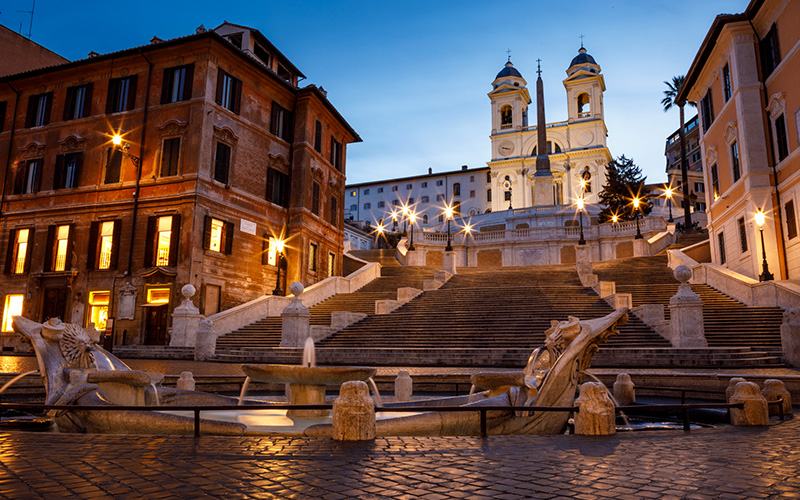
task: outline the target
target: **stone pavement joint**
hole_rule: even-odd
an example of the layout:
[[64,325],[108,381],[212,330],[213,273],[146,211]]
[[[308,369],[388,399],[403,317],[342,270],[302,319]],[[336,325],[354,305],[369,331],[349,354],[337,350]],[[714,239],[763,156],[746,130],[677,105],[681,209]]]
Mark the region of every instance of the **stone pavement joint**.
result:
[[15,432],[0,434],[0,498],[237,498],[356,499],[411,498],[445,499],[512,498],[798,498],[800,480],[800,417],[764,428],[721,427],[684,433],[680,431],[622,433],[608,437],[552,436],[434,437],[387,437],[368,442],[337,442],[324,438],[260,437],[93,435]]

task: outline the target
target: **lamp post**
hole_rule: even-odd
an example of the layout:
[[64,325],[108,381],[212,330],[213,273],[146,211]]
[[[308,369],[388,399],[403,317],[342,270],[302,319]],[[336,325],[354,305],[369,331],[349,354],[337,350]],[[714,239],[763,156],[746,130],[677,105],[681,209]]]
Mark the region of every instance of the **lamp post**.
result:
[[384,233],[385,229],[383,223],[383,219],[380,219],[377,225],[376,229],[377,237],[378,249],[382,248],[381,247],[381,238],[382,236],[385,241],[385,237]]
[[[584,207],[584,203],[583,195],[576,200],[579,213],[580,231],[580,236],[578,244],[581,245],[585,245],[586,243],[584,236],[583,227],[582,216],[582,212]],[[583,180],[582,183],[583,185]]]
[[405,234],[407,231],[407,223],[409,215],[409,209],[407,205],[403,204],[401,207],[401,212],[404,219],[404,226],[403,233]]
[[637,231],[634,239],[644,239],[640,231],[639,221],[639,217],[640,209],[639,211],[640,204],[640,200],[638,196],[633,198],[633,206],[635,211],[635,215],[636,227]]
[[445,207],[444,214],[446,219],[447,225],[447,244],[445,250],[446,252],[452,251],[451,238],[451,234],[450,221],[452,217],[453,213],[453,209],[451,205],[446,205]]
[[670,187],[665,188],[665,195],[667,199],[667,203],[669,210],[669,217],[668,222],[672,223],[673,222],[674,222],[672,211],[671,209],[672,207],[673,190],[670,185]]
[[413,242],[414,229],[414,225],[416,218],[416,214],[412,211],[408,211],[408,222],[410,222],[410,244],[407,251],[415,251],[415,248]]
[[465,267],[469,267],[468,262],[468,255],[469,257],[468,248],[468,243],[469,237],[471,233],[472,227],[468,222],[463,229],[464,234],[465,254]]
[[276,286],[273,291],[273,295],[278,296],[284,296],[285,294],[281,285],[281,270],[283,257],[282,253],[284,248],[284,241],[281,239],[277,239],[275,245],[277,253],[277,257],[276,261],[277,267],[277,275]]
[[112,137],[112,143],[117,151],[118,151],[124,156],[130,159],[134,165],[137,169],[140,165],[140,158],[130,153],[129,152],[131,145],[127,142],[123,144],[122,137],[118,134],[114,134]]
[[391,215],[393,227],[393,232],[397,233],[398,221],[398,215],[396,210],[392,210]]
[[755,221],[759,228],[761,235],[762,259],[763,257],[762,266],[762,272],[759,276],[759,281],[770,281],[774,279],[773,274],[769,272],[767,259],[766,258],[765,246],[763,232],[763,226],[765,222],[765,215],[763,211],[759,210],[755,215]]

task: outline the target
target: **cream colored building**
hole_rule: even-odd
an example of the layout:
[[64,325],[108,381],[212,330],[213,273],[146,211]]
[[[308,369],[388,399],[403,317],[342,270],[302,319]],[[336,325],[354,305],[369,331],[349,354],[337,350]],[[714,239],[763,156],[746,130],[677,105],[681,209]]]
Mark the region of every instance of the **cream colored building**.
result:
[[[526,81],[509,60],[497,75],[488,95],[491,101],[492,125],[491,133],[492,157],[488,164],[491,170],[491,208],[493,212],[515,208],[548,205],[570,205],[582,194],[580,181],[587,171],[590,175],[588,188],[585,197],[587,204],[598,204],[598,194],[605,182],[605,166],[612,158],[606,144],[607,130],[604,120],[603,104],[604,80],[600,67],[582,46],[577,56],[571,61],[563,84],[566,89],[568,120],[546,124],[548,153],[554,178],[552,199],[535,200],[533,187],[537,150],[537,126],[528,124],[531,99]],[[532,122],[536,121],[535,105],[530,112]]]

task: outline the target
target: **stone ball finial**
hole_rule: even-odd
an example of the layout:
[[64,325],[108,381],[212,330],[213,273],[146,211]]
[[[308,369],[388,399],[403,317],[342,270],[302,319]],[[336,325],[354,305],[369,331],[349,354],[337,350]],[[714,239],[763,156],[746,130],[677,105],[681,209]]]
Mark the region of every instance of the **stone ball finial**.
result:
[[692,278],[693,274],[692,269],[685,265],[678,265],[674,270],[673,275],[677,281],[678,281],[682,284],[688,282]]
[[302,283],[298,282],[294,282],[289,286],[289,291],[296,297],[303,293],[304,289],[304,287]]
[[181,288],[181,292],[182,294],[185,299],[189,299],[194,296],[196,292],[196,288],[192,285],[190,284],[186,284]]

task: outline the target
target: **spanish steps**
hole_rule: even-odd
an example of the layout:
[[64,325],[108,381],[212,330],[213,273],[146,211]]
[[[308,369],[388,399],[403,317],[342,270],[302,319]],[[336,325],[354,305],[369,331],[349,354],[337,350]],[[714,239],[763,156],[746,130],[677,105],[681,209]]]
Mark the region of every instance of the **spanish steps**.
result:
[[[612,311],[611,307],[592,290],[581,285],[572,265],[492,268],[463,268],[438,290],[428,291],[388,315],[374,315],[374,300],[396,299],[396,288],[409,286],[421,289],[423,280],[433,277],[433,267],[401,267],[394,257],[394,250],[358,252],[361,258],[382,263],[381,277],[352,294],[337,295],[311,308],[311,325],[329,325],[331,311],[350,311],[366,313],[368,317],[319,342],[317,356],[321,363],[348,364],[523,367],[532,349],[541,345],[551,320],[563,320],[569,315],[585,318],[600,317]],[[780,363],[774,349],[780,349],[780,309],[747,307],[706,286],[692,285],[705,301],[705,327],[710,349],[673,349],[668,342],[631,313],[627,324],[600,349],[592,366],[757,366]],[[614,262],[593,264],[601,280],[617,281],[617,293],[632,293],[634,305],[649,303],[668,304],[678,285],[666,263],[666,255],[652,257],[625,259]],[[224,361],[297,363],[300,358],[300,349],[276,349],[280,341],[280,318],[267,318],[217,340],[217,359]],[[747,335],[756,335],[755,350],[747,340]]]

